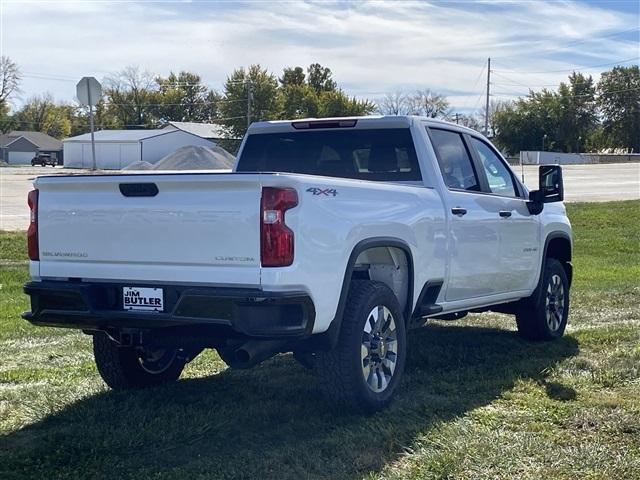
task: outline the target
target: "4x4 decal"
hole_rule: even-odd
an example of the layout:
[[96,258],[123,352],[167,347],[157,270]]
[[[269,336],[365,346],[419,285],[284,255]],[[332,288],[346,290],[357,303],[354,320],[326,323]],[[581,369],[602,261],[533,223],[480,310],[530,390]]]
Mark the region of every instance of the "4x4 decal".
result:
[[322,195],[329,196],[333,196],[335,197],[338,193],[336,189],[323,189],[316,187],[311,187],[306,190],[306,191],[311,193],[315,196]]

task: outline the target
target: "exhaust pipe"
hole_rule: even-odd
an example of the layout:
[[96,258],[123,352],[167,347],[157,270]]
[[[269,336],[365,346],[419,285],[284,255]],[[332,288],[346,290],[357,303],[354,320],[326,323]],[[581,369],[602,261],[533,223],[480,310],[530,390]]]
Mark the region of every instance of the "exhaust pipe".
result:
[[241,346],[219,348],[218,352],[223,361],[232,368],[247,369],[252,367],[282,352],[287,342],[283,340],[251,340],[239,345]]

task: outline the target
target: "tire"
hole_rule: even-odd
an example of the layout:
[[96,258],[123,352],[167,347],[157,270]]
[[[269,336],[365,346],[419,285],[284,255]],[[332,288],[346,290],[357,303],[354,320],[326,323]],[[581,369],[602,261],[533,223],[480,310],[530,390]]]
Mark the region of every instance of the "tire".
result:
[[[121,390],[150,387],[174,381],[178,379],[185,365],[184,359],[180,358],[178,349],[164,350],[159,359],[152,361],[144,359],[144,352],[131,347],[120,347],[104,333],[95,333],[93,337],[93,346],[94,356],[97,368],[102,378],[108,386],[115,390]],[[156,354],[161,350],[149,351]]]
[[516,314],[516,320],[519,334],[525,339],[539,341],[552,340],[562,336],[566,328],[569,310],[569,284],[565,270],[560,262],[553,258],[547,258],[541,280],[539,285],[531,296],[521,302]]
[[404,370],[406,355],[406,338],[405,321],[398,301],[392,290],[381,282],[359,280],[352,282],[348,296],[337,344],[332,351],[316,353],[315,368],[326,396],[335,406],[361,412],[370,413],[383,409],[389,405],[401,379]]

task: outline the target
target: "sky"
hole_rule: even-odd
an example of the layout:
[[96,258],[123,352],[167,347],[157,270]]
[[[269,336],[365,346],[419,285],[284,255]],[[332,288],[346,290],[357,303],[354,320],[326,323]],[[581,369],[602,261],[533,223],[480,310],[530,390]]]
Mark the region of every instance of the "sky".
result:
[[258,63],[279,76],[284,67],[317,63],[330,67],[338,84],[348,94],[377,101],[387,93],[428,89],[446,95],[456,112],[474,113],[484,104],[487,58],[491,56],[491,91],[493,99],[506,100],[527,94],[530,89],[554,88],[574,70],[593,75],[597,81],[601,72],[618,65],[640,64],[640,0],[526,1],[453,0],[447,1],[325,1],[319,2],[231,1],[0,1],[0,52],[18,64],[23,74],[22,93],[13,101],[15,109],[30,97],[49,92],[59,101],[73,102],[76,82],[83,76],[94,76],[99,79],[133,64],[155,75],[186,70],[199,73],[207,86],[219,90],[234,68]]

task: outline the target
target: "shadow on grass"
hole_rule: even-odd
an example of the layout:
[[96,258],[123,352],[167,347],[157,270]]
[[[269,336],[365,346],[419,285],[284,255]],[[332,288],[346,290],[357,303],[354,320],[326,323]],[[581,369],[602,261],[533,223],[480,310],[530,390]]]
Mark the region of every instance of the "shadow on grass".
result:
[[569,336],[552,343],[534,344],[521,341],[514,332],[490,328],[434,325],[413,333],[410,339],[410,353],[405,378],[396,401],[388,410],[369,417],[332,412],[321,396],[314,376],[296,364],[290,356],[280,356],[250,371],[228,371],[210,377],[184,380],[172,385],[144,391],[105,393],[81,400],[50,416],[41,422],[0,438],[0,478],[224,478],[358,478],[396,459],[405,447],[411,446],[415,436],[440,422],[445,422],[492,401],[511,388],[517,379],[526,378],[545,383],[545,372],[563,359],[578,354],[577,342]]

